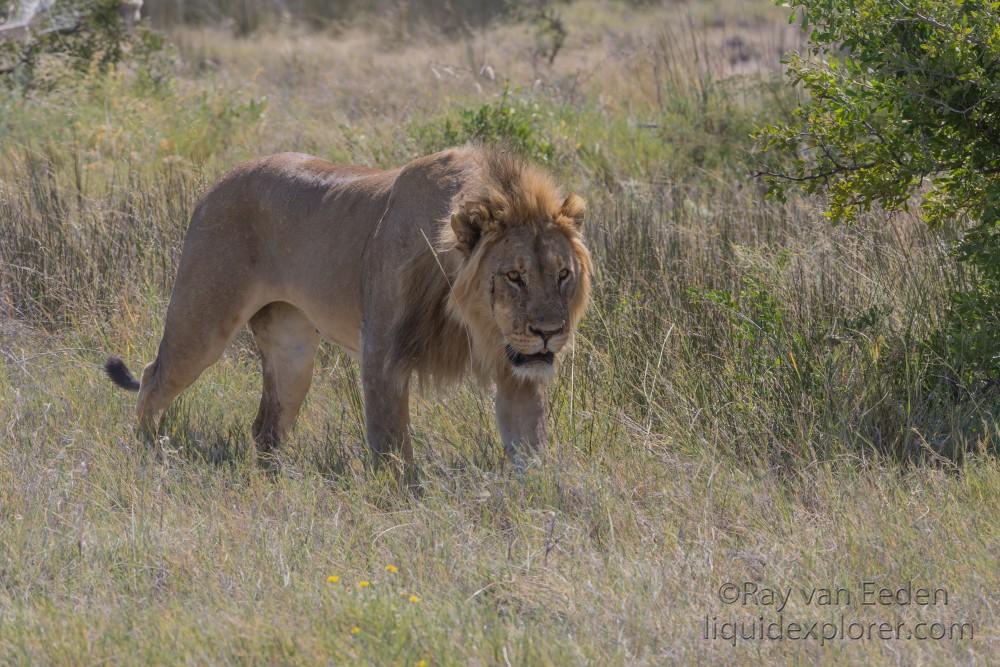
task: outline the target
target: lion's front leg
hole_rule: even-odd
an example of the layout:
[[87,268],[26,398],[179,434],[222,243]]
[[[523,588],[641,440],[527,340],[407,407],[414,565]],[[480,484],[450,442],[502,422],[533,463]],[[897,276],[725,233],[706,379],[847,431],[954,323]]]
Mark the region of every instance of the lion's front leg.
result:
[[367,440],[378,461],[399,457],[406,466],[410,466],[413,461],[412,449],[409,432],[409,379],[384,368],[382,363],[384,356],[372,353],[363,355],[361,372],[365,407],[366,429]]
[[523,468],[526,458],[535,454],[546,443],[546,394],[544,385],[507,376],[498,379],[496,397],[496,417],[498,429],[508,458],[517,468]]

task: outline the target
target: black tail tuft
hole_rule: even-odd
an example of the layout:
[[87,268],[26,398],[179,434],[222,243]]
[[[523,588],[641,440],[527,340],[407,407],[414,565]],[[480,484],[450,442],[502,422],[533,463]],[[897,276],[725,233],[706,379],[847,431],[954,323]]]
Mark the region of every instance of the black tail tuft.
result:
[[120,387],[130,391],[139,391],[140,384],[131,373],[125,364],[122,359],[113,356],[108,358],[104,365],[104,369],[109,378]]

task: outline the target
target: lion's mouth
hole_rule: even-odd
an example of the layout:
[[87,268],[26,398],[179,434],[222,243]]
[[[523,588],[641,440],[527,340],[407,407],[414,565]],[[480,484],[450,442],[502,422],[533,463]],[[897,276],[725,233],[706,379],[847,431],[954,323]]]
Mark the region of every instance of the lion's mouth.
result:
[[554,354],[551,350],[533,354],[523,354],[516,351],[508,345],[506,349],[507,356],[513,366],[523,366],[531,364],[546,364],[551,365],[554,360]]

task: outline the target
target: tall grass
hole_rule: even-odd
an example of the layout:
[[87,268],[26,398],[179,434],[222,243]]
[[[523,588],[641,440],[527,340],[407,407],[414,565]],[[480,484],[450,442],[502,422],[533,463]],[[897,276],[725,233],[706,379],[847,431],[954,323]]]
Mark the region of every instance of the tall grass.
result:
[[357,0],[218,0],[167,0],[152,3],[143,11],[158,27],[182,24],[229,24],[237,34],[245,36],[263,28],[273,28],[282,23],[297,22],[322,27],[389,15],[402,26],[416,24],[423,28],[432,26],[449,31],[466,30],[510,14],[518,4],[509,0],[451,0],[447,2],[382,0],[374,2],[362,2]]
[[[940,242],[914,217],[873,214],[856,227],[831,227],[814,199],[769,202],[749,174],[749,128],[788,107],[795,94],[775,83],[777,47],[789,39],[775,10],[719,3],[712,22],[670,6],[624,11],[617,5],[583,2],[563,7],[571,38],[551,69],[525,62],[533,36],[499,24],[463,43],[436,39],[387,50],[370,34],[348,30],[336,38],[288,29],[239,41],[212,31],[178,29],[179,63],[170,84],[150,88],[124,70],[57,93],[3,99],[0,144],[0,449],[0,655],[10,662],[79,663],[82,658],[162,663],[581,664],[743,663],[748,662],[987,663],[994,653],[999,532],[991,518],[1000,507],[995,397],[966,396],[936,379],[926,344],[955,271]],[[550,398],[551,443],[541,466],[517,480],[504,469],[487,390],[469,384],[413,399],[415,449],[425,485],[419,499],[400,495],[391,480],[366,470],[357,369],[336,349],[323,347],[311,394],[275,478],[257,469],[247,431],[261,382],[251,340],[245,335],[178,401],[158,458],[136,445],[130,401],[101,378],[98,364],[109,351],[141,364],[153,357],[188,215],[201,191],[228,166],[255,153],[303,148],[328,157],[388,166],[472,133],[503,134],[512,128],[547,145],[547,166],[589,200],[586,234],[596,262],[594,303]],[[773,608],[723,606],[716,592],[726,580],[780,587],[856,586],[863,579],[948,587],[948,607],[815,607],[794,597],[785,620],[825,620],[840,612],[867,622],[974,622],[976,639],[956,641],[724,642],[702,638],[704,616],[771,619]],[[496,108],[514,108],[511,122],[495,123]]]

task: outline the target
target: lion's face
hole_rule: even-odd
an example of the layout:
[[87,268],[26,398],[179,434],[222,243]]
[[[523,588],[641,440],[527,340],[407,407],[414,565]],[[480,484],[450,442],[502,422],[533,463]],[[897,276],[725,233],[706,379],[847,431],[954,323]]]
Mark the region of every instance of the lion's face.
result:
[[579,287],[581,269],[576,260],[569,239],[562,233],[553,229],[545,230],[529,227],[518,227],[510,230],[490,248],[484,257],[481,276],[487,279],[492,318],[503,339],[505,355],[516,375],[529,379],[548,379],[553,372],[555,357],[568,342],[571,330],[570,306]]
[[547,221],[482,224],[491,213],[472,205],[452,221],[458,241],[466,247],[476,246],[471,262],[476,268],[462,276],[461,284],[456,286],[457,304],[479,345],[490,348],[488,352],[499,357],[515,376],[525,380],[547,382],[554,374],[558,355],[567,344],[586,306],[589,295],[590,259],[579,235],[583,212],[583,201],[572,194],[560,210]]

